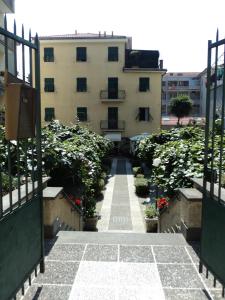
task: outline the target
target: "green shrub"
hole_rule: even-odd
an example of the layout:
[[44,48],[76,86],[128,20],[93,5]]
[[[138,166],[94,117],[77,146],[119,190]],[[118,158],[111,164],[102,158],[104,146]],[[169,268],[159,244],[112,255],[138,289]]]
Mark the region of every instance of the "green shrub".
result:
[[137,173],[136,178],[144,178],[144,174],[138,174]]
[[137,174],[142,174],[143,172],[142,168],[140,167],[133,167],[133,170],[132,168],[134,176],[135,176],[136,178]]
[[100,177],[102,178],[100,179],[106,180],[107,176],[106,172],[102,172]]
[[105,186],[105,180],[101,178],[97,181],[97,182],[95,186],[94,185],[95,195],[97,196],[101,193]]
[[149,191],[149,187],[148,180],[144,178],[136,178],[134,183],[135,187],[136,194],[139,196],[144,196],[148,195]]

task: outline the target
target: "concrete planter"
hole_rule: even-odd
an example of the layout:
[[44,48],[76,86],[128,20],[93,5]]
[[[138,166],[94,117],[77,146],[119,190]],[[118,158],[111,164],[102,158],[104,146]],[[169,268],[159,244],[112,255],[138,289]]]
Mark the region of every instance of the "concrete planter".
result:
[[95,216],[93,217],[89,217],[84,220],[84,230],[87,231],[97,231],[97,223],[99,219],[99,216]]
[[147,232],[157,232],[158,224],[158,218],[149,218],[145,217],[146,231]]

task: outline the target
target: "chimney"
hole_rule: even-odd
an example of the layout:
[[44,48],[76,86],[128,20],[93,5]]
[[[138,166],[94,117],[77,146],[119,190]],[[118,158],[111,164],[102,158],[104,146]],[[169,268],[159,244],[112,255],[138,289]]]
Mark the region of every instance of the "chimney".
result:
[[79,34],[78,33],[76,29],[75,31],[75,35]]
[[160,66],[159,64],[160,69],[163,69],[163,60],[160,60]]
[[101,35],[101,31],[99,31],[99,38]]
[[114,32],[112,30],[112,38],[114,36]]
[[106,31],[104,31],[104,37],[106,37]]

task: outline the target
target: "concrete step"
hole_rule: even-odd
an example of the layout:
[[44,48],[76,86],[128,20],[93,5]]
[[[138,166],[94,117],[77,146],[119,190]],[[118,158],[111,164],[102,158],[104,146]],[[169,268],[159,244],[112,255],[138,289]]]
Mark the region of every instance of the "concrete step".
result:
[[111,232],[98,232],[66,231],[60,231],[57,236],[57,243],[79,243],[110,244],[139,245],[179,245],[183,246],[187,245],[187,244],[182,234],[178,233],[170,234],[172,233],[147,233]]

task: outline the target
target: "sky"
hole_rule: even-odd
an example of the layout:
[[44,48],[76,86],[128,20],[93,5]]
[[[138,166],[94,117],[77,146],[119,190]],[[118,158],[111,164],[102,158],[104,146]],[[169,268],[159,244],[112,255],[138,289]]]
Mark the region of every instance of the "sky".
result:
[[182,71],[185,72],[193,71],[200,72],[206,67],[207,61],[207,45],[209,39],[215,41],[217,27],[219,31],[220,40],[225,37],[225,0],[132,0],[111,0],[113,1],[102,0],[15,0],[16,8],[16,13],[9,18],[16,18],[18,24],[24,23],[26,29],[31,28],[33,36],[37,31],[39,36],[46,35],[75,33],[75,29],[80,33],[97,33],[106,31],[109,35],[113,31],[115,35],[124,35],[132,37],[133,49],[140,49],[159,50],[160,54],[160,59],[163,59],[165,68],[170,72]]

